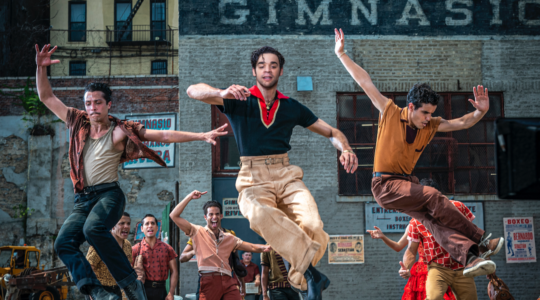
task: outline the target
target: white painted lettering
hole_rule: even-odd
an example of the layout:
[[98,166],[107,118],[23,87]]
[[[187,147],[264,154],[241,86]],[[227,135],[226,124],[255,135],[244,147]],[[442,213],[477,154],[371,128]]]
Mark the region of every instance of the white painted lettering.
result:
[[491,3],[493,7],[492,12],[493,10],[493,17],[491,21],[490,20],[490,25],[494,25],[495,24],[499,25],[502,24],[502,20],[500,18],[500,4],[501,0],[490,0],[490,4]]
[[332,0],[322,0],[320,5],[316,9],[315,13],[312,13],[305,0],[297,0],[298,6],[298,18],[294,21],[299,25],[306,25],[306,21],[304,15],[307,14],[311,21],[311,25],[316,25],[322,14],[322,19],[319,25],[331,25],[333,21],[329,19],[329,5]]
[[526,18],[525,14],[526,10],[526,5],[529,4],[533,4],[540,5],[540,0],[520,0],[518,4],[518,12],[519,20],[526,25],[535,26],[539,26],[540,24],[540,19],[531,20]]
[[360,10],[364,16],[368,21],[372,25],[377,25],[378,20],[377,9],[377,5],[380,0],[367,0],[371,7],[371,14],[361,0],[350,0],[352,7],[352,14],[351,25],[361,25],[361,21],[358,17],[358,10]]
[[275,6],[278,0],[267,0],[269,7],[269,17],[267,23],[268,24],[278,24],[276,11]]
[[[427,18],[422,9],[418,1],[419,0],[408,0],[401,17],[400,19],[396,21],[396,25],[409,25],[409,20],[412,19],[418,19],[419,21],[419,25],[422,26],[430,26],[430,22]],[[413,15],[411,15],[411,10],[413,6],[416,13]]]
[[445,21],[447,26],[464,26],[472,24],[473,18],[472,11],[466,8],[453,8],[453,4],[456,3],[463,4],[469,7],[473,5],[473,0],[446,0],[446,9],[451,12],[457,14],[464,14],[466,19],[460,19],[456,20],[451,17],[446,17]]
[[219,5],[219,9],[221,16],[220,23],[222,24],[235,25],[241,25],[246,22],[247,18],[245,17],[251,13],[248,9],[236,9],[233,14],[239,18],[234,19],[230,19],[225,16],[225,9],[227,4],[238,4],[242,6],[246,6],[247,4],[247,0],[220,0]]

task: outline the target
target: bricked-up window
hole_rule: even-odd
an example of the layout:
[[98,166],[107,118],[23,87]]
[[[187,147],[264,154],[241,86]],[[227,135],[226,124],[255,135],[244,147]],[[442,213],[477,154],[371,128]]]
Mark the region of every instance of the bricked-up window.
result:
[[69,2],[69,41],[74,42],[86,41],[86,2]]
[[[414,170],[413,174],[419,178],[431,178],[437,182],[441,191],[447,194],[496,194],[494,150],[494,119],[504,115],[502,93],[490,92],[490,109],[481,121],[471,128],[467,130],[445,133],[439,132],[425,149]],[[338,128],[346,135],[359,160],[359,168],[355,174],[347,174],[339,164],[339,195],[371,195],[371,184],[376,140],[377,136],[379,112],[372,104],[371,100],[363,93],[339,93],[337,97]],[[448,120],[460,117],[476,109],[467,101],[475,98],[469,93],[440,93],[441,100],[434,114]],[[406,107],[406,93],[382,93],[387,97],[393,100],[400,107]]]
[[212,148],[213,164],[213,176],[237,176],[240,166],[240,155],[230,123],[227,117],[218,110],[216,106],[212,106],[212,129],[215,129],[225,124],[228,124],[226,130],[228,134],[217,139],[216,140],[217,144]]
[[86,74],[86,62],[84,61],[70,61],[69,67],[70,65],[69,74],[71,76],[85,76]]
[[151,74],[167,74],[167,61],[165,60],[159,60],[157,61],[152,61],[151,64]]

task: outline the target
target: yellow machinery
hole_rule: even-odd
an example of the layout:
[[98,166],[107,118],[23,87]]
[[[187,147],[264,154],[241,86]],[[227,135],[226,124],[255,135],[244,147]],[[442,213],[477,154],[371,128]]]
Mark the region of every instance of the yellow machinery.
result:
[[[49,270],[44,270],[44,265],[40,266],[40,250],[33,246],[5,246],[0,248],[0,300],[17,300],[21,298],[32,300],[62,300],[67,299],[68,286],[72,284],[66,268],[60,268]],[[7,291],[10,287],[17,290],[16,298],[9,299],[5,299]]]

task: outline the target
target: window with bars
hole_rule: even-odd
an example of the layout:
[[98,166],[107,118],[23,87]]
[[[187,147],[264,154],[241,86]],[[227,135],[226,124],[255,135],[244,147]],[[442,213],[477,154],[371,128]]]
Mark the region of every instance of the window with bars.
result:
[[[436,181],[441,191],[447,194],[496,194],[496,183],[494,153],[494,120],[504,115],[502,93],[490,92],[490,109],[483,119],[470,129],[446,133],[440,132],[436,134],[434,139],[427,145],[414,170],[413,174],[419,178],[431,178]],[[338,127],[347,137],[358,158],[360,168],[353,174],[347,174],[340,164],[338,169],[339,191],[340,195],[371,195],[371,183],[376,140],[377,136],[379,112],[365,93],[339,93],[337,97],[337,121]],[[433,116],[439,116],[448,120],[458,118],[475,110],[467,99],[475,99],[471,93],[439,93],[441,100]],[[382,93],[387,97],[391,99],[400,107],[406,107],[406,93]]]
[[84,61],[70,61],[69,66],[69,75],[72,76],[85,76],[86,74],[86,62]]
[[86,2],[69,2],[69,36],[68,38],[70,42],[77,42],[86,41]]
[[151,70],[151,74],[167,74],[167,61],[165,60],[160,60],[158,61],[152,61]]

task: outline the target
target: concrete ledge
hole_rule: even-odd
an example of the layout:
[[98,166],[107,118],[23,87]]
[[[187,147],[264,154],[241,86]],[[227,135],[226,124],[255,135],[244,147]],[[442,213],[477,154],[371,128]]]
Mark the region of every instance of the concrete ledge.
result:
[[[135,78],[161,78],[178,77],[177,73],[172,75],[125,75],[105,76],[107,75],[99,76],[55,76],[49,77],[50,80],[61,79],[105,79],[103,78],[110,79]],[[25,80],[28,78],[31,80],[35,80],[35,76],[30,77],[0,77],[0,80]]]
[[[448,197],[448,198],[453,197],[453,200],[462,201],[487,201],[504,200],[497,197],[497,195],[444,195]],[[357,196],[352,196],[336,195],[336,202],[341,203],[359,203],[372,202],[376,202],[373,196],[369,195]]]
[[[166,85],[162,86],[111,86],[110,88],[113,90],[137,89],[176,89],[180,88],[176,85]],[[52,90],[55,91],[79,90],[83,90],[86,88],[82,87],[60,87],[54,88],[53,86]],[[3,88],[5,89],[0,89],[1,91],[6,92],[20,92],[24,90],[23,88],[15,89],[9,89]]]

